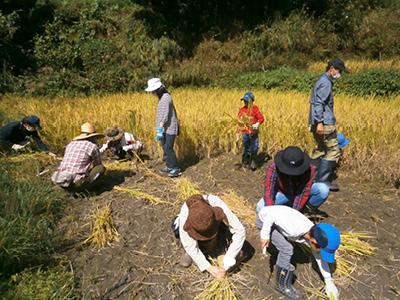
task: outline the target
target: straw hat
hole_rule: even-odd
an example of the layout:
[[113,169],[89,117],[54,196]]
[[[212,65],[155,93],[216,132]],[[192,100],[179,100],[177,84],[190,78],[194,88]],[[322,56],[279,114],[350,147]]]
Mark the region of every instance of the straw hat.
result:
[[184,230],[194,239],[200,241],[205,241],[209,240],[213,238],[217,235],[220,223],[224,219],[225,215],[221,207],[214,207],[209,204],[203,199],[199,201],[187,201],[189,212],[188,217],[183,227]]
[[120,127],[107,127],[104,133],[104,135],[106,139],[111,141],[115,141],[120,140],[123,134],[123,129]]
[[91,138],[98,138],[103,137],[103,134],[99,133],[96,133],[95,128],[92,124],[88,123],[84,123],[81,127],[81,134],[75,137],[73,140],[83,140]]

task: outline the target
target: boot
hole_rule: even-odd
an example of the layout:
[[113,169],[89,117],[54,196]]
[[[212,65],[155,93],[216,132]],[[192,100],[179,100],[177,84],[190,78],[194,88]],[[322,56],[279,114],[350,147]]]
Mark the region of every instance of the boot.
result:
[[321,159],[322,158],[317,158],[319,159],[311,159],[311,163],[313,166],[315,170],[315,172],[314,181],[317,182],[318,180],[318,170]]
[[253,172],[254,171],[257,169],[256,157],[256,154],[251,154],[250,161],[250,168]]
[[304,215],[310,218],[327,218],[328,216],[328,214],[318,209],[318,207],[314,206],[307,202],[301,211]]
[[322,182],[329,186],[330,191],[337,191],[339,190],[339,186],[328,181],[330,175],[336,164],[336,162],[334,161],[330,161],[323,159],[321,159],[321,161],[319,165],[318,178],[317,176],[316,182]]
[[244,168],[248,168],[249,166],[250,160],[250,156],[248,155],[242,155],[242,165]]
[[292,286],[292,281],[293,273],[295,269],[293,265],[292,264],[290,270],[282,268],[283,267],[278,266],[277,273],[277,280],[275,289],[279,292],[286,296],[293,299],[297,299],[301,296]]

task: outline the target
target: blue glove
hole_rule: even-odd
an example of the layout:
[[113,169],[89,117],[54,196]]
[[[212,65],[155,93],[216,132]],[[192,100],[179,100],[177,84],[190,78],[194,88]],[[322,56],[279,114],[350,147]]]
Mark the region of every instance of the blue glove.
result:
[[156,133],[156,138],[157,140],[161,140],[163,137],[163,129],[162,127],[158,127],[157,132],[156,130],[157,135]]

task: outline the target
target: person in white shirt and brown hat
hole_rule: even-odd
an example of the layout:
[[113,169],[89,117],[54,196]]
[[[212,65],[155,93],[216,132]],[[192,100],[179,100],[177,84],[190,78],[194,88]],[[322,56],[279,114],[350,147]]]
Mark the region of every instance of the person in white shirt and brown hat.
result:
[[[246,236],[246,232],[244,227],[237,217],[229,208],[225,202],[215,195],[206,195],[196,194],[189,197],[183,205],[179,214],[174,220],[172,224],[172,228],[177,238],[179,237],[185,251],[181,257],[180,264],[184,267],[189,267],[194,260],[201,272],[206,270],[216,278],[222,278],[226,276],[227,271],[247,257],[242,251]],[[223,253],[227,249],[223,259],[223,267],[216,266],[211,264],[207,257],[217,257]]]
[[90,123],[86,123],[81,126],[81,134],[77,136],[67,145],[63,159],[57,171],[51,177],[53,183],[62,187],[72,192],[78,192],[91,189],[105,173],[106,169],[102,164],[99,147],[95,143],[96,140],[103,137],[103,134],[97,133],[94,126]]
[[107,140],[107,142],[103,144],[100,150],[100,154],[108,150],[114,154],[120,159],[124,159],[128,155],[131,159],[135,157],[132,151],[135,151],[139,155],[142,149],[142,143],[134,138],[133,134],[128,132],[124,132],[121,127],[107,127],[104,133],[104,135]]

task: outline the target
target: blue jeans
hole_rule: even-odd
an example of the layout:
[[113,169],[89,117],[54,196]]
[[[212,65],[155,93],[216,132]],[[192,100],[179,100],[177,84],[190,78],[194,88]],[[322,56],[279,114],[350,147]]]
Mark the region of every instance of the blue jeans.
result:
[[174,143],[176,136],[174,135],[170,135],[165,133],[164,132],[162,140],[161,138],[161,144],[163,149],[167,167],[171,169],[175,169],[179,168],[177,161],[177,158],[173,148],[174,147]]
[[244,156],[249,156],[247,155],[253,154],[253,155],[257,154],[258,148],[259,148],[258,133],[249,134],[247,133],[242,133],[242,139],[244,147]]
[[[329,195],[329,187],[324,183],[313,183],[311,188],[310,195],[308,201],[312,206],[317,207],[318,207],[323,204],[328,197]],[[275,197],[275,205],[285,205],[289,203],[293,203],[295,196],[282,194],[279,191]],[[265,204],[264,197],[263,196],[257,204],[256,209],[258,213]]]

